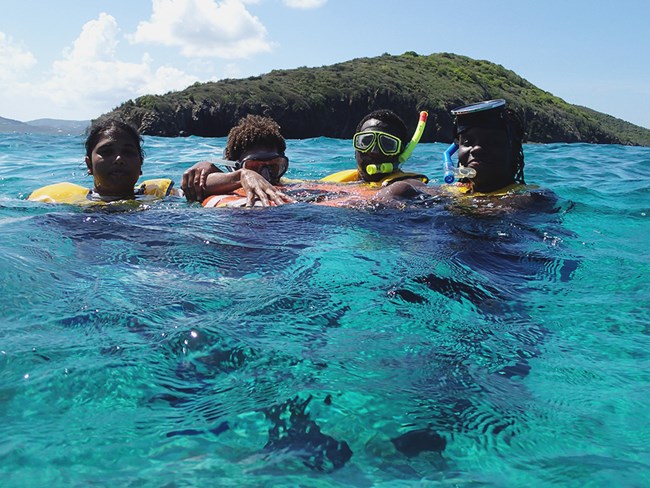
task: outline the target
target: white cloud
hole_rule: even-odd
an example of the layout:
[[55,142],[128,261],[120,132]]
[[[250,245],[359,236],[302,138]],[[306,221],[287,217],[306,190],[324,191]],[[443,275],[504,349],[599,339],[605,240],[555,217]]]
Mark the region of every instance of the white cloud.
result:
[[[165,66],[154,68],[151,57],[145,54],[139,62],[126,62],[118,60],[116,50],[119,43],[119,28],[114,17],[103,12],[97,19],[87,22],[72,46],[64,51],[62,59],[55,61],[45,80],[22,82],[17,76],[5,82],[0,76],[0,107],[13,113],[20,113],[23,119],[45,116],[80,119],[96,117],[129,99],[148,93],[158,94],[185,88],[197,79],[173,67]],[[23,57],[15,56],[26,67],[33,63],[33,57],[25,56],[23,50]],[[0,37],[0,50],[9,45]]]
[[176,90],[185,88],[199,80],[173,67],[164,66],[157,69],[155,73],[150,79],[148,83],[142,87],[139,94],[163,94],[171,90]]
[[324,5],[328,0],[283,0],[283,3],[287,6],[291,8],[307,9],[318,8]]
[[150,43],[181,48],[182,55],[189,57],[217,57],[227,59],[243,58],[256,54],[271,51],[272,46],[266,39],[267,31],[263,24],[247,10],[242,0],[225,0],[221,2],[210,0],[153,0],[153,12],[149,21],[140,22],[136,31],[129,39],[134,43]]
[[65,57],[71,62],[81,64],[85,62],[107,61],[111,61],[115,59],[115,54],[118,43],[117,36],[119,32],[119,28],[114,17],[106,13],[100,13],[99,19],[90,21],[83,25],[81,35],[74,41],[72,49],[66,49],[64,53]]
[[174,89],[184,88],[194,81],[192,77],[175,68],[167,67],[160,67],[153,73],[150,56],[145,55],[140,63],[131,63],[118,60],[116,56],[119,29],[116,20],[110,15],[102,13],[97,20],[90,21],[83,26],[82,33],[74,43],[73,48],[65,54],[64,59],[53,63],[53,76],[45,85],[57,103],[73,103],[79,97],[91,99],[99,103],[105,103],[111,100],[122,100],[147,93],[161,93]]
[[27,70],[36,64],[36,60],[32,53],[26,50],[13,42],[12,38],[0,31],[0,81],[14,79],[16,75]]

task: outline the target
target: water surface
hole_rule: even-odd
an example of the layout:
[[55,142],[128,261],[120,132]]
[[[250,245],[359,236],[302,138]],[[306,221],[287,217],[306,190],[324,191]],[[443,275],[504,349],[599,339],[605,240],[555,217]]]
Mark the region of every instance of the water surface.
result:
[[[211,486],[215,485],[410,486],[419,483],[501,486],[603,486],[641,486],[650,482],[649,361],[648,222],[650,178],[650,148],[574,144],[526,145],[526,181],[553,191],[559,199],[551,208],[483,214],[433,204],[405,209],[350,210],[301,204],[269,209],[205,209],[173,198],[132,212],[111,212],[38,204],[24,200],[33,188],[62,180],[87,185],[81,137],[1,134],[0,139],[0,349],[1,475],[4,486]],[[226,140],[145,138],[145,178],[172,176],[178,183],[183,170],[201,158],[220,157]],[[292,178],[315,178],[354,165],[350,142],[321,138],[288,142]],[[442,144],[420,144],[407,167],[440,180]]]

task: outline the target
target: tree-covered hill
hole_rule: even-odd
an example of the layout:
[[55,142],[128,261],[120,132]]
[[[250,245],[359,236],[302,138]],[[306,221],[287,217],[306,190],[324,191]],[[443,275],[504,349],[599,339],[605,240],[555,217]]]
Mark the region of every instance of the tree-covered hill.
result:
[[650,130],[646,129],[587,108],[570,104],[536,87],[513,72],[493,63],[452,54],[418,55],[412,51],[399,56],[387,55],[371,58],[360,58],[329,66],[286,70],[275,70],[261,76],[206,83],[196,83],[184,90],[159,96],[147,95],[126,102],[107,115],[119,114],[138,126],[143,134],[163,136],[225,136],[241,117],[249,113],[271,116],[280,124],[285,137],[298,139],[322,136],[350,139],[359,120],[370,111],[380,108],[392,109],[404,119],[410,129],[414,129],[420,109],[429,111],[429,121],[422,140],[426,142],[450,142],[452,137],[451,108],[488,99],[503,98],[521,117],[527,129],[527,142],[573,142],[608,143],[650,146]]

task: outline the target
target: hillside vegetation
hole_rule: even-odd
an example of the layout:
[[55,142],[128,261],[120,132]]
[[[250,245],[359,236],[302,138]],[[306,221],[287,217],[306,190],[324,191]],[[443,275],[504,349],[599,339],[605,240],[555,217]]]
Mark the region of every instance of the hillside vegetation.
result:
[[426,142],[449,142],[452,138],[451,108],[492,98],[504,98],[522,119],[527,129],[527,142],[575,142],[650,145],[650,131],[591,109],[570,104],[536,87],[513,72],[497,64],[452,54],[418,55],[412,51],[399,56],[387,55],[371,58],[360,58],[329,66],[286,70],[275,70],[261,76],[195,84],[183,90],[158,96],[147,95],[126,102],[107,115],[119,114],[138,126],[143,134],[172,137],[194,135],[209,137],[225,136],[241,117],[249,113],[271,116],[280,124],[285,137],[298,139],[322,136],[350,139],[359,120],[370,111],[380,108],[392,109],[404,119],[410,129],[414,129],[420,109],[429,111],[429,121],[422,140]]

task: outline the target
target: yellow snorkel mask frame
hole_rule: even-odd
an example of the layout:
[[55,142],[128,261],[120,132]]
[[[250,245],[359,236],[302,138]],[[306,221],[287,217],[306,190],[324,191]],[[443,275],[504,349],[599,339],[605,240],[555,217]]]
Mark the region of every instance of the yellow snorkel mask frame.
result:
[[[384,154],[389,155],[399,154],[398,163],[393,163],[371,164],[365,167],[366,172],[371,176],[378,173],[385,174],[389,174],[398,170],[401,165],[409,159],[420,140],[424,131],[428,117],[428,111],[421,111],[419,117],[418,123],[411,139],[402,152],[397,151],[392,154],[386,154],[380,145],[380,149]],[[374,144],[380,144],[378,139],[382,135],[386,135],[380,132],[375,142],[367,146],[363,152],[367,151],[372,148]],[[356,151],[357,149],[356,138],[360,133],[354,135],[353,142]]]

